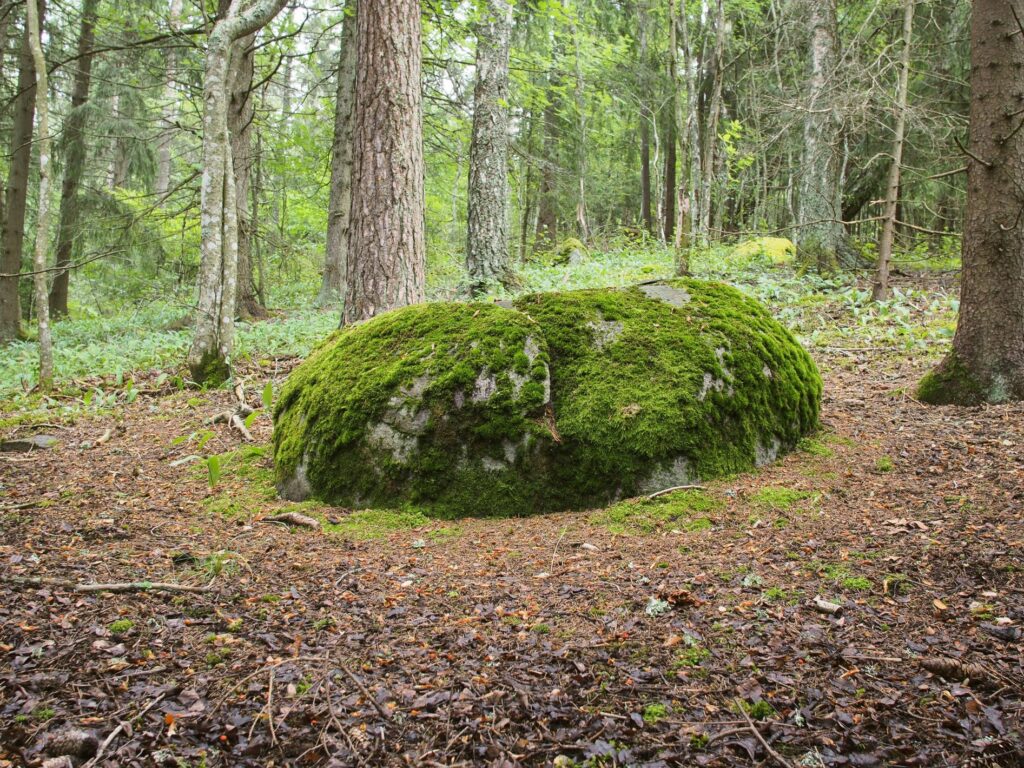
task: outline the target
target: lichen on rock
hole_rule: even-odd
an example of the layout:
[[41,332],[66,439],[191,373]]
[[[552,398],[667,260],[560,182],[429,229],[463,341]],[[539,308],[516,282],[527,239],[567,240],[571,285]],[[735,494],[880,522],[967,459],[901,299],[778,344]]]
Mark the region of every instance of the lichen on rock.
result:
[[772,460],[817,426],[821,382],[813,362],[796,340],[759,303],[728,286],[686,278],[629,288],[535,294],[519,297],[511,308],[477,304],[431,304],[404,308],[336,333],[290,376],[276,409],[274,443],[278,487],[289,497],[310,495],[345,505],[424,503],[436,514],[518,514],[602,505],[612,500],[749,469]]

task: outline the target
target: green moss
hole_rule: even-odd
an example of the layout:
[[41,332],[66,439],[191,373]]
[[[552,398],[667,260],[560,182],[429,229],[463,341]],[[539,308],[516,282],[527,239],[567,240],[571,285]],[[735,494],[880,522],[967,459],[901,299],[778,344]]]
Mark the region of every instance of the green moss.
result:
[[845,590],[855,591],[870,592],[873,587],[871,580],[865,577],[859,576],[853,576],[842,579],[841,585]]
[[553,406],[561,442],[554,466],[555,487],[598,502],[612,487],[629,494],[745,471],[792,446],[817,426],[821,381],[813,362],[791,335],[759,303],[727,285],[680,278],[663,283],[620,290],[589,290],[529,295],[515,304],[539,323],[550,350]]
[[645,706],[642,715],[643,722],[647,725],[655,725],[668,717],[670,710],[665,704],[659,703],[652,703]]
[[421,511],[413,509],[400,510],[384,509],[369,509],[351,513],[341,518],[338,523],[326,523],[323,530],[353,540],[368,540],[384,538],[393,533],[418,527],[428,524],[429,520]]
[[786,511],[791,509],[799,502],[811,498],[813,494],[809,492],[783,487],[765,487],[753,494],[751,500],[755,505],[778,511]]
[[125,634],[133,628],[134,624],[131,620],[125,619],[121,619],[113,622],[107,627],[112,634]]
[[529,295],[514,302],[517,311],[483,304],[435,304],[403,308],[335,334],[288,378],[275,409],[275,481],[289,499],[313,495],[327,502],[359,507],[427,506],[432,516],[514,514],[603,505],[617,497],[630,496],[751,469],[791,447],[817,426],[821,381],[813,362],[792,336],[758,302],[723,284],[683,279],[625,289],[601,289]]
[[623,501],[597,513],[592,518],[592,522],[605,527],[613,533],[642,535],[669,528],[678,528],[690,531],[706,530],[713,525],[707,515],[720,511],[724,506],[723,501],[703,491],[695,490],[685,490],[651,499],[642,498]]
[[796,257],[796,247],[792,241],[786,238],[768,237],[763,237],[742,242],[733,247],[733,255],[742,259],[756,259],[764,261],[775,266],[780,266],[792,263]]
[[834,456],[834,451],[827,443],[820,439],[809,437],[801,439],[798,443],[797,448],[801,451],[808,453],[813,456],[823,458],[830,458]]
[[877,471],[885,473],[893,471],[894,467],[893,459],[886,455],[878,458],[875,463],[875,467]]
[[230,367],[227,361],[215,351],[208,351],[198,363],[190,367],[191,376],[193,381],[205,387],[218,387],[227,381],[231,375]]
[[533,476],[536,441],[551,435],[541,424],[548,389],[547,354],[539,328],[522,314],[493,305],[452,303],[409,306],[336,333],[287,379],[275,409],[274,455],[276,479],[288,495],[303,496],[302,488],[294,488],[296,476],[304,476],[320,499],[350,506],[391,506],[396,502],[430,502],[437,514],[529,513],[535,501],[523,478]]
[[699,645],[694,644],[677,653],[672,665],[673,670],[698,667],[706,660],[712,656],[710,650]]
[[974,376],[960,359],[955,351],[951,351],[948,355],[938,366],[923,377],[917,388],[917,399],[928,404],[939,405],[956,405],[969,406],[978,405],[988,402],[1000,402],[996,400],[990,400],[984,386]]

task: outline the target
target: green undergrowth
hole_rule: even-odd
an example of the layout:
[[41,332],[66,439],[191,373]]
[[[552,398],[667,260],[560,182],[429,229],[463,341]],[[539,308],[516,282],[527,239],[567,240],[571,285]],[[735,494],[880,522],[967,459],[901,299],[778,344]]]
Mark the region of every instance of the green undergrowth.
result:
[[593,514],[590,522],[603,527],[616,534],[643,535],[670,530],[694,532],[713,528],[715,516],[725,508],[725,502],[719,497],[703,490],[683,490],[652,499],[644,498],[625,500]]

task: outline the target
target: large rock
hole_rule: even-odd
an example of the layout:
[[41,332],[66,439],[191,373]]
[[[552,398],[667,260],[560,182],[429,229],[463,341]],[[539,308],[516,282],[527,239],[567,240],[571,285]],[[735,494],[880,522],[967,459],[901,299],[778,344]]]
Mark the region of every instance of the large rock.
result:
[[513,308],[474,304],[429,304],[401,309],[336,333],[289,377],[276,409],[274,443],[277,479],[282,494],[295,500],[311,496],[348,506],[426,504],[437,514],[516,514],[599,505],[618,498],[741,471],[772,461],[817,426],[821,381],[813,362],[793,337],[758,303],[726,285],[683,279],[632,287],[529,295],[517,300]]

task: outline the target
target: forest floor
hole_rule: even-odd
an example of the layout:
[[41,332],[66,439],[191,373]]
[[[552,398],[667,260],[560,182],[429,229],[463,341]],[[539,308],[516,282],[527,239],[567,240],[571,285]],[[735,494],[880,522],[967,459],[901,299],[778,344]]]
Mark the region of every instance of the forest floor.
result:
[[[597,510],[514,519],[430,520],[417,513],[301,507],[326,522],[319,530],[260,522],[285,507],[268,488],[270,420],[262,415],[251,425],[256,444],[243,445],[237,432],[206,421],[232,403],[230,391],[175,391],[154,373],[136,378],[137,395],[117,407],[47,425],[8,425],[2,438],[45,432],[60,438],[56,449],[0,456],[0,767],[38,765],[57,735],[84,728],[103,745],[89,766],[480,765],[922,766],[965,765],[971,756],[1001,754],[1003,767],[1024,762],[1024,404],[958,410],[921,406],[910,393],[936,354],[854,337],[812,350],[824,376],[823,432],[771,467],[692,490]],[[65,585],[26,582],[34,577],[77,583],[142,581],[211,586],[206,592],[75,593]],[[254,361],[245,372],[255,402],[266,379],[282,380],[294,360]],[[814,307],[821,324],[853,325],[851,309],[825,304]],[[838,604],[834,614],[815,606],[815,597]],[[188,456],[217,453],[215,466]]]

